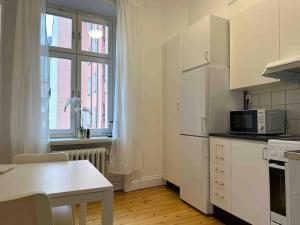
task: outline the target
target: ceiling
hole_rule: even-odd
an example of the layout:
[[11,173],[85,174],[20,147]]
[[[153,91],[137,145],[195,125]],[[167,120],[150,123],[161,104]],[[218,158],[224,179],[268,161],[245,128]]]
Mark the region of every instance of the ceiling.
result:
[[62,7],[80,11],[97,15],[108,17],[116,17],[117,13],[117,8],[113,0],[47,0],[47,4],[50,4],[58,6],[62,6]]

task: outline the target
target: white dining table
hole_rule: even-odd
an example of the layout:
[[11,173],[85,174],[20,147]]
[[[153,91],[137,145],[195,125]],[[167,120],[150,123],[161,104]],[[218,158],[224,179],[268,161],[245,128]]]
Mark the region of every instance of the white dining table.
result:
[[80,161],[56,162],[45,163],[25,164],[18,164],[12,169],[3,174],[0,175],[0,199],[6,199],[31,193],[41,192],[48,194],[53,207],[67,205],[80,204],[80,225],[85,225],[86,221],[87,203],[101,201],[102,203],[102,225],[113,225],[113,186],[88,160],[78,160]]

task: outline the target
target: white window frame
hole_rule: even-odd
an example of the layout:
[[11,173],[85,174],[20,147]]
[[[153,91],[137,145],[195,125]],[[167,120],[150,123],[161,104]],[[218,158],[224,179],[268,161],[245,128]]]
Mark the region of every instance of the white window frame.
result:
[[[77,92],[80,96],[81,95],[80,90],[81,92],[81,63],[82,61],[99,63],[108,65],[108,69],[107,86],[107,95],[108,99],[107,103],[106,112],[108,123],[114,119],[112,118],[113,112],[113,101],[110,101],[110,96],[113,96],[113,83],[112,68],[112,64],[111,60],[102,58],[88,56],[78,55],[77,58]],[[102,128],[100,129],[91,129],[91,135],[94,136],[103,136],[103,134],[109,135],[112,132],[107,128]],[[93,92],[93,84],[91,87]],[[80,123],[79,119],[76,123]]]
[[[67,59],[71,60],[71,91],[70,96],[74,96],[76,89],[76,58],[74,54],[66,53],[59,52],[49,51],[49,55],[50,59],[52,57],[56,58]],[[70,129],[49,129],[50,135],[52,137],[63,137],[61,136],[68,137],[72,137],[76,135],[76,117],[75,113],[71,110],[70,125],[71,125]]]
[[62,10],[51,8],[47,8],[46,13],[49,14],[56,16],[67,18],[72,20],[72,40],[71,38],[72,44],[72,48],[66,48],[53,46],[49,46],[49,51],[54,51],[70,53],[76,53],[76,35],[77,31],[76,22],[76,14],[67,12]]
[[[106,106],[108,125],[113,119],[113,109],[114,105],[113,101],[114,91],[113,59],[113,48],[114,50],[113,40],[115,37],[113,30],[113,22],[99,16],[89,15],[81,12],[47,6],[47,10],[46,13],[53,15],[72,19],[72,49],[59,47],[49,46],[49,57],[63,58],[72,59],[72,68],[71,87],[72,91],[71,96],[77,95],[81,89],[81,61],[87,61],[104,63],[108,65],[107,91],[108,103],[107,108]],[[81,51],[81,38],[80,40],[82,21],[102,24],[109,27],[108,54],[103,54],[85,51]],[[59,130],[61,129],[49,130],[51,138],[76,137],[76,131],[80,123],[79,119],[81,119],[72,112],[71,117],[71,129]],[[91,129],[91,136],[108,136],[112,131],[108,128],[101,129]]]
[[108,20],[97,17],[90,15],[78,15],[77,28],[78,32],[77,45],[77,54],[84,55],[86,55],[98,57],[112,59],[113,51],[113,45],[112,38],[109,38],[108,43],[108,54],[98,53],[97,53],[90,51],[86,51],[82,50],[81,40],[82,30],[82,23],[83,21],[86,22],[96,23],[110,27],[109,28],[109,37],[113,37],[113,35],[112,22]]

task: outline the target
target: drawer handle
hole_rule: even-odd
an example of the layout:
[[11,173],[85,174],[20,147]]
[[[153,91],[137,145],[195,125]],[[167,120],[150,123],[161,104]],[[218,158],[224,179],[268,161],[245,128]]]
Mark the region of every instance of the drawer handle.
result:
[[216,167],[215,171],[217,172],[224,173],[224,171],[222,170],[218,170]]
[[221,144],[215,144],[215,146],[220,147],[222,147],[223,149],[224,145],[223,144],[219,145]]
[[216,181],[213,183],[220,185],[220,186],[224,186],[225,184],[224,183],[220,183],[217,181]]
[[215,195],[216,197],[224,199],[225,197],[217,194],[217,192]]
[[221,157],[215,156],[216,159],[224,160],[224,157]]

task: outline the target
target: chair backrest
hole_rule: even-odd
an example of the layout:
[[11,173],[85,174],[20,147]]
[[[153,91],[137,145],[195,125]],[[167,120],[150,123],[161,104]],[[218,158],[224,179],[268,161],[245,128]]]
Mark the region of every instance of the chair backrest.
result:
[[66,153],[62,152],[57,152],[59,153],[54,153],[36,154],[24,154],[16,155],[13,159],[13,163],[16,164],[30,164],[34,163],[53,162],[58,162],[67,161],[69,160],[69,156]]
[[23,196],[19,198],[16,198],[2,201],[0,199],[0,223],[4,225],[53,225],[52,214],[50,202],[48,196],[45,194],[40,193],[38,194],[31,194],[27,196]]

